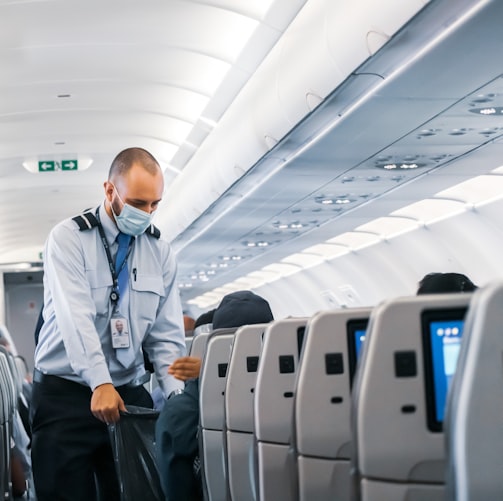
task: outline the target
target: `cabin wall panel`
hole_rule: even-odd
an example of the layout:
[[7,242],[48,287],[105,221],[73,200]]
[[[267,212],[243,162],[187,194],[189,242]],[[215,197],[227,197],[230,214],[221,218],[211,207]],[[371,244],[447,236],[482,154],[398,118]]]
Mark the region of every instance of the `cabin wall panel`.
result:
[[[373,306],[384,300],[403,295],[415,294],[420,279],[429,272],[455,272],[464,273],[480,286],[495,278],[503,278],[503,261],[500,256],[503,245],[503,227],[496,224],[503,208],[503,201],[496,201],[490,205],[479,208],[475,211],[468,211],[397,236],[337,257],[255,289],[257,293],[267,298],[275,307],[276,318],[291,315],[296,316],[311,315],[320,310],[331,309],[344,302],[344,288],[348,287],[356,299],[354,303],[346,302],[345,306]],[[327,297],[330,292],[333,300],[332,305]]]
[[34,338],[34,332],[40,309],[43,303],[43,285],[39,283],[32,284],[14,284],[5,286],[5,323],[10,334],[13,339],[17,349],[18,354],[24,357],[30,370],[33,370],[35,345]]

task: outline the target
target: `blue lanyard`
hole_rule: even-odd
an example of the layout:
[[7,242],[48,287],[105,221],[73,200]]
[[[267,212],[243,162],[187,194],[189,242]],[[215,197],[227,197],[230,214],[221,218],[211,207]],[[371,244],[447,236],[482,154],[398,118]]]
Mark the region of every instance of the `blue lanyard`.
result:
[[132,242],[134,241],[134,237],[132,237],[127,253],[123,261],[120,266],[119,273],[116,272],[115,265],[112,258],[109,245],[105,235],[104,230],[101,223],[99,213],[99,208],[97,208],[95,214],[98,221],[98,229],[100,236],[107,258],[113,282],[113,286],[110,295],[110,299],[114,306],[118,303],[120,297],[118,285],[118,276],[120,272],[125,265],[132,249]]

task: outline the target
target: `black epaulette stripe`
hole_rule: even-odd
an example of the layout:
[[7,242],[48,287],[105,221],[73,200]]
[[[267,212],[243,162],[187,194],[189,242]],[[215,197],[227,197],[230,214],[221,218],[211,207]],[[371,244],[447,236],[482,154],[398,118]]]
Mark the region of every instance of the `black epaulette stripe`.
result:
[[159,229],[155,226],[152,224],[151,224],[148,231],[148,234],[158,239],[159,239],[161,234]]
[[71,219],[76,222],[79,227],[79,230],[82,231],[88,230],[99,225],[99,223],[95,215],[91,212],[86,212],[82,214],[74,217]]

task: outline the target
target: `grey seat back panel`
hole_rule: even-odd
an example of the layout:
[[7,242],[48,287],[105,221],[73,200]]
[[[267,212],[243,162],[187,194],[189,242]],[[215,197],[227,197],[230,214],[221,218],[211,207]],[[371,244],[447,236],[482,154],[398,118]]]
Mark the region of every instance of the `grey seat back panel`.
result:
[[355,382],[352,413],[354,436],[354,470],[365,484],[368,497],[362,495],[361,499],[372,499],[371,486],[399,482],[412,485],[417,493],[417,483],[432,484],[444,483],[445,467],[444,439],[443,433],[429,431],[427,421],[425,373],[421,325],[421,316],[424,311],[430,309],[466,308],[471,298],[470,294],[444,294],[438,295],[400,298],[382,303],[373,310],[359,370]]
[[389,501],[393,500],[414,501],[445,501],[445,489],[443,485],[409,484],[394,484],[386,482],[372,481],[363,480],[362,485],[362,499],[369,501]]
[[349,464],[351,446],[350,413],[351,406],[350,389],[350,368],[357,360],[350,360],[350,356],[355,356],[354,346],[349,347],[347,343],[354,340],[353,332],[348,329],[354,322],[365,323],[371,313],[371,308],[356,308],[347,310],[335,310],[320,312],[312,317],[308,323],[302,358],[299,368],[294,403],[294,418],[295,433],[294,447],[297,457],[298,483],[299,498],[303,500],[315,499],[321,501],[328,501],[332,499],[349,500],[350,481]]
[[347,329],[349,321],[369,319],[371,308],[359,308],[357,309],[320,312],[309,321],[302,359],[299,369],[294,406],[296,431],[295,438],[295,447],[299,455],[328,458],[344,457],[349,460],[347,445],[350,441],[350,370]]
[[225,501],[226,497],[226,486],[224,473],[222,431],[220,430],[208,430],[202,429],[202,460],[204,479],[208,500],[215,501]]
[[230,356],[231,348],[235,329],[220,329],[212,333],[208,340],[201,370],[200,385],[200,420],[202,428],[223,430],[224,406],[224,398],[228,364]]
[[299,339],[305,328],[308,319],[298,318],[278,321],[270,323],[265,331],[258,372],[254,403],[254,432],[257,449],[257,459],[256,482],[261,500],[270,499],[278,500],[295,499],[296,485],[296,471],[293,454],[289,450],[293,432],[293,401],[300,351]]
[[350,461],[331,460],[300,456],[297,458],[298,478],[298,495],[299,501],[332,501],[335,499],[339,501],[350,499]]
[[208,339],[202,365],[199,387],[200,391],[199,401],[201,437],[200,444],[200,456],[202,460],[202,473],[206,490],[207,498],[212,501],[225,500],[226,487],[223,446],[224,406],[224,397],[228,365],[235,329],[219,329],[212,332]]
[[253,445],[253,404],[260,352],[262,345],[262,336],[268,324],[257,324],[242,327],[235,332],[228,372],[225,394],[226,452],[227,481],[230,494],[232,499],[247,501],[254,499],[253,485],[250,476],[250,462]]
[[503,283],[497,282],[475,292],[468,315],[456,372],[448,401],[445,425],[448,465],[447,488],[449,499],[456,499],[462,501],[473,501],[483,499],[497,499],[503,497],[503,477],[501,467],[503,455],[503,397],[502,364],[503,342]]
[[253,405],[260,353],[262,345],[262,336],[268,324],[257,324],[240,328],[236,332],[232,349],[232,355],[229,364],[225,396],[225,404],[226,426],[228,430],[253,433]]
[[293,408],[293,399],[299,358],[298,343],[298,328],[305,328],[308,319],[289,319],[273,322],[268,326],[264,334],[264,340],[257,377],[254,406],[255,435],[258,441],[268,442],[288,445],[291,438],[291,427]]
[[250,456],[253,446],[253,433],[248,433],[234,432],[227,431],[227,478],[230,495],[232,500],[247,501],[255,501],[253,480],[250,476]]
[[202,332],[193,338],[191,343],[190,350],[188,353],[190,356],[203,358],[205,351],[207,342],[211,332]]
[[258,443],[259,484],[259,499],[262,501],[272,500],[277,501],[291,501],[296,499],[296,494],[295,479],[291,455],[289,455],[288,448],[281,445],[266,443]]

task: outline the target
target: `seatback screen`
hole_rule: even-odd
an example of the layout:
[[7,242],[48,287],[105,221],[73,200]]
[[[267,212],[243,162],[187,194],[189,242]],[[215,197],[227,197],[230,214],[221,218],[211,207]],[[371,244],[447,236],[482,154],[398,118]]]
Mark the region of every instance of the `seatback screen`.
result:
[[365,340],[366,332],[368,324],[368,318],[362,319],[352,319],[347,322],[347,338],[348,354],[350,374],[350,386],[352,383],[356,369],[357,363],[360,356],[363,345],[363,341]]
[[457,309],[424,311],[422,315],[422,327],[425,369],[425,381],[428,428],[432,431],[442,431],[447,395],[451,381],[454,375],[460,350],[464,324],[464,317],[466,313],[466,308]]

